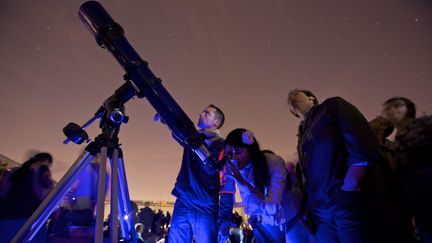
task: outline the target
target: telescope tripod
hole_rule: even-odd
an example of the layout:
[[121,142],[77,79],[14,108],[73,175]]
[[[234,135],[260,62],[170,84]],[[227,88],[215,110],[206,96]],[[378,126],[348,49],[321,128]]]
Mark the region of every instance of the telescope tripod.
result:
[[127,242],[136,242],[136,235],[134,227],[134,216],[131,207],[122,151],[119,145],[117,136],[111,138],[109,133],[106,131],[96,137],[95,140],[88,145],[65,175],[26,222],[11,241],[12,243],[25,242],[32,240],[38,231],[45,223],[65,195],[70,189],[80,175],[98,154],[99,162],[98,191],[94,242],[103,243],[103,226],[105,197],[106,179],[106,161],[109,157],[111,164],[111,201],[110,234],[111,242],[118,242],[118,224],[120,226],[123,239]]

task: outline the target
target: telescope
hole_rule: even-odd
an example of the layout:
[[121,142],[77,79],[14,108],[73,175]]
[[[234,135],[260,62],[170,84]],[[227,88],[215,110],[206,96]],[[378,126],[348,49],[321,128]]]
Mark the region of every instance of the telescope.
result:
[[98,45],[108,50],[116,59],[126,72],[129,82],[114,93],[115,98],[122,103],[126,103],[130,99],[135,96],[139,98],[146,98],[163,120],[181,145],[190,148],[195,152],[205,165],[211,165],[213,159],[196,129],[194,124],[164,87],[162,84],[161,79],[157,78],[149,68],[148,63],[141,58],[133,48],[125,37],[123,28],[119,24],[115,22],[102,6],[97,1],[88,1],[81,6],[79,12],[79,17],[87,28],[94,36]]

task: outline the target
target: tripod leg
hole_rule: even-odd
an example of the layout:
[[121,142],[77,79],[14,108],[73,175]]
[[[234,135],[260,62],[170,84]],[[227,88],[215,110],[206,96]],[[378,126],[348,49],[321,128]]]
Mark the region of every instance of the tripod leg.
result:
[[118,167],[120,196],[119,199],[119,211],[121,216],[121,220],[122,232],[126,240],[130,240],[129,236],[133,237],[132,238],[132,242],[136,243],[137,241],[135,229],[134,217],[134,213],[131,207],[131,203],[126,176],[123,157],[121,148],[119,151],[119,156],[118,163],[119,163]]
[[11,243],[22,242],[24,237],[27,236],[24,240],[24,242],[32,240],[35,235],[42,226],[43,225],[67,192],[68,192],[73,184],[81,173],[94,158],[88,151],[84,151],[55,187],[47,196],[36,210],[21,228],[12,240]]
[[101,151],[99,159],[100,165],[99,165],[98,188],[97,210],[96,213],[96,227],[94,239],[94,242],[98,243],[102,243],[103,241],[103,227],[104,211],[105,201],[106,179],[106,170],[107,150],[107,146],[106,148],[105,146],[101,148]]
[[118,195],[119,185],[118,181],[119,177],[118,172],[118,149],[114,148],[111,164],[111,173],[112,177],[111,190],[111,208],[110,206],[111,214],[111,226],[110,228],[111,242],[114,243],[118,241],[118,230],[119,220],[118,215],[119,217],[118,210]]

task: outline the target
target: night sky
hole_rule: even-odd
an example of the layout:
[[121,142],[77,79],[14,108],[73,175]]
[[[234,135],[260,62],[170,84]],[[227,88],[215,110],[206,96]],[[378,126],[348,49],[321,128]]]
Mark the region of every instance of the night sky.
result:
[[[432,114],[430,94],[432,90],[432,3],[427,0],[298,1],[258,0],[186,0],[182,1],[154,0],[131,1],[101,1],[102,5],[125,30],[126,37],[142,58],[148,61],[153,72],[162,79],[165,87],[194,122],[203,108],[212,103],[222,108],[226,115],[226,122],[222,131],[224,135],[236,127],[244,127],[253,131],[264,149],[272,150],[289,160],[295,152],[298,120],[289,113],[286,101],[288,91],[295,88],[311,89],[321,100],[333,96],[341,96],[356,105],[369,120],[380,113],[382,102],[391,96],[400,95],[410,98],[417,104],[419,114]],[[90,118],[106,98],[122,84],[124,71],[111,54],[97,45],[94,39],[78,18],[78,8],[84,1],[53,0],[49,1],[27,1],[1,0],[0,5],[0,100],[1,128],[0,153],[22,163],[33,150],[51,152],[55,158],[53,177],[59,180],[84,149],[84,145],[62,144],[64,137],[61,129],[70,121],[82,124]],[[126,111],[130,118],[129,123],[122,126],[120,134],[132,199],[174,200],[170,193],[180,166],[181,148],[172,138],[167,128],[153,121],[154,110],[147,100],[134,99],[126,104]],[[91,138],[100,133],[95,123],[88,131]]]

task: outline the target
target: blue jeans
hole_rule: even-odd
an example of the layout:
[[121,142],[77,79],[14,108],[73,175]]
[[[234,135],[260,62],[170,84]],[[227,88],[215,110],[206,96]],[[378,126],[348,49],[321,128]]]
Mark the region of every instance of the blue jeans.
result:
[[339,190],[328,207],[310,209],[311,217],[317,227],[316,236],[317,243],[365,243],[374,242],[373,234],[370,227],[369,212],[365,205],[364,199],[361,192],[348,192],[341,190]]
[[270,225],[266,224],[262,224],[258,221],[253,227],[253,231],[255,239],[257,243],[276,243],[276,242],[280,243],[285,242],[285,231],[283,227],[277,226]]
[[287,226],[285,229],[285,242],[288,243],[306,243],[310,242],[314,238],[313,237],[307,230],[303,224],[298,220],[298,221],[292,224],[289,228]]
[[187,206],[181,199],[177,199],[175,203],[171,224],[168,236],[168,243],[183,243],[192,242],[192,238],[193,236],[196,243],[202,242],[205,243],[217,243],[217,230],[216,226],[217,216],[217,210],[212,214],[200,212]]

